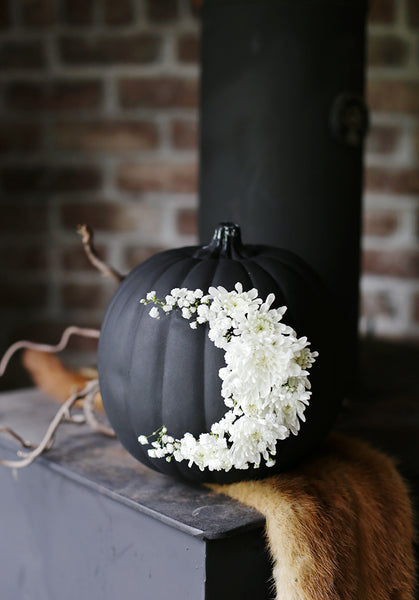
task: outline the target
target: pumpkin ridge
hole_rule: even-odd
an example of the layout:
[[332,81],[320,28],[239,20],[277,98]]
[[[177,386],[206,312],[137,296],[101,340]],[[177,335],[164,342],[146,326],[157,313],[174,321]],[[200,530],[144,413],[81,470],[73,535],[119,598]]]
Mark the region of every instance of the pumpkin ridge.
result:
[[[172,351],[170,344],[170,337],[176,335],[173,325],[169,324],[164,342],[165,351],[162,357],[161,368],[161,372],[164,374],[161,382],[160,407],[160,411],[162,419],[161,425],[167,425],[165,417],[165,406],[164,399],[166,395],[164,390],[167,385],[167,377],[165,377],[166,370],[165,366],[169,358],[173,358]],[[184,288],[184,283],[190,275],[190,274],[199,264],[198,260],[189,254],[183,258],[182,263],[186,262],[190,264],[191,262],[191,268],[187,270],[180,283],[177,284],[176,287]],[[185,466],[176,462],[171,467],[182,475],[186,476],[188,471],[184,472]],[[190,327],[187,322],[181,324],[186,327]],[[156,461],[156,467],[159,468],[159,461]],[[169,315],[168,318],[176,317],[176,315]],[[167,290],[168,294],[172,290]],[[161,471],[165,473],[165,469]]]
[[[133,350],[137,337],[138,331],[143,319],[149,317],[148,312],[149,311],[142,310],[135,320],[135,312],[132,320],[134,324],[132,329],[131,342],[129,356],[129,372],[133,369],[135,356],[135,352]],[[176,256],[176,260],[172,261],[154,278],[150,284],[151,288],[150,289],[154,288],[156,284],[165,274],[179,259]],[[130,424],[133,422],[128,394],[132,393],[131,385],[129,387],[124,395],[124,405],[126,413],[129,417]],[[147,451],[139,444],[139,449],[145,458],[145,464],[151,468],[153,464],[149,457]],[[131,430],[135,439],[136,439],[140,432],[135,432],[133,428]],[[134,293],[139,294],[138,289]],[[138,302],[140,302],[140,298],[138,298]]]
[[[205,256],[201,257],[196,257],[194,252],[193,257],[197,262],[182,282],[182,287],[185,287],[185,282],[194,275],[194,271],[197,270],[200,276],[200,280],[204,279],[206,283],[190,286],[195,289],[200,286],[204,293],[207,293],[208,289],[213,283],[208,284],[208,278],[212,283],[220,260]],[[207,411],[205,405],[205,356],[208,341],[212,345],[208,337],[208,325],[203,325],[203,338],[201,358],[200,362],[201,368],[201,389],[202,391],[200,400],[199,411],[203,413],[202,424],[200,428],[200,434],[208,430],[208,422]],[[175,464],[182,477],[192,481],[205,480],[205,476],[196,466],[192,467],[193,476],[191,479],[191,469],[184,462]],[[207,270],[213,270],[210,275]]]
[[[165,424],[163,414],[164,410],[163,406],[164,392],[163,394],[164,384],[164,377],[166,360],[168,352],[168,339],[171,330],[169,322],[164,339],[164,343],[165,351],[162,357],[160,371],[162,375],[159,385],[160,393],[156,394],[160,401],[160,403],[157,411],[161,416],[162,422],[157,426],[161,426]],[[169,266],[159,273],[151,285],[150,290],[155,288],[160,280],[165,278],[168,271],[175,265],[176,265],[191,261],[191,257],[180,249],[182,251],[177,255],[176,260],[171,262]],[[146,451],[148,464],[154,468],[159,465],[157,464],[149,458]],[[142,311],[141,318],[149,318],[148,311]],[[142,432],[133,432],[136,436]],[[132,353],[132,360],[133,358],[135,353]],[[167,293],[171,292],[167,289]],[[159,381],[157,377],[155,381]],[[140,323],[138,321],[138,328]],[[143,452],[142,445],[141,447]]]
[[[129,342],[126,355],[129,361],[129,372],[132,371],[135,354],[133,350],[137,336],[138,329],[142,320],[148,314],[143,310],[139,315],[135,310],[130,320],[131,325],[130,330]],[[132,285],[132,289],[119,311],[115,315],[115,303],[111,311],[111,316],[117,321],[121,315],[125,313],[127,308],[132,302],[133,296],[138,296],[138,303],[140,302],[140,293],[136,284],[135,277],[130,275],[126,281],[128,285],[125,287],[123,282],[114,295],[117,297],[118,290],[122,288],[122,294],[127,292],[125,288]],[[134,439],[136,439],[138,435],[131,426],[132,421],[129,398],[132,393],[131,385],[124,387],[125,392],[122,396],[122,401],[121,403],[126,415],[129,416],[128,422]],[[179,260],[179,256],[173,257],[173,254],[169,263],[165,265],[163,270],[152,281],[152,286]],[[144,461],[147,466],[152,467],[152,462],[147,453],[140,445],[139,450],[144,456]],[[141,263],[132,273],[140,269],[144,263]]]
[[[149,316],[142,310],[139,315],[135,310],[130,319],[130,328],[129,344],[127,344],[127,354],[129,362],[128,372],[131,373],[134,367],[134,360],[135,354],[133,350],[136,341],[138,330],[144,316]],[[128,419],[134,440],[138,436],[131,425],[132,422],[130,404],[130,398],[132,394],[131,383],[130,380],[130,385],[125,387],[125,392],[122,396],[123,400],[122,404],[126,415],[129,417]],[[133,296],[139,296],[140,295],[138,288],[135,284],[135,280],[134,278],[128,283],[132,283],[132,290],[125,302],[119,314],[123,314],[127,306],[131,304]],[[147,466],[151,466],[153,464],[146,453],[140,445],[140,452],[144,454],[145,461],[144,461]],[[162,274],[159,274],[153,281],[151,285],[154,286],[155,282],[160,278]],[[174,262],[172,260],[169,265],[164,269],[163,273],[169,269]],[[140,299],[139,297],[137,299],[139,304]]]
[[269,289],[269,293],[275,293],[275,299],[279,301],[277,294],[277,290],[282,294],[281,289],[274,277],[257,261],[255,257],[249,259],[245,259],[241,261],[247,270],[250,279],[252,283],[252,286],[258,290],[258,295],[264,300],[267,298],[260,294],[260,285],[255,280],[257,276],[251,268],[252,264],[257,266],[264,274],[266,276],[273,282]]
[[[296,317],[292,305],[289,301],[290,293],[287,284],[287,276],[279,278],[281,282],[281,286],[277,285],[277,287],[282,295],[284,304],[283,305],[287,307],[287,312],[285,313],[285,317],[284,321],[289,324],[294,328],[294,324],[296,321]],[[278,263],[275,267],[276,271],[280,270],[281,273],[290,273],[297,272],[301,278],[300,272],[295,270],[291,264],[283,263],[282,260],[277,260],[274,262]],[[269,277],[274,278],[270,270],[266,266],[262,266],[258,260],[253,260]],[[272,260],[275,260],[274,257],[268,257]],[[296,332],[300,335],[302,333]]]

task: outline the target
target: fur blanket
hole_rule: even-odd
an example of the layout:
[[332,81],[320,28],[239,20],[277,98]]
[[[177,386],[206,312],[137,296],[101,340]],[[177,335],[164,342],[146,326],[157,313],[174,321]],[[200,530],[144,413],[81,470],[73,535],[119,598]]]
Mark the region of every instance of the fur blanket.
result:
[[[391,459],[362,442],[333,433],[312,458],[294,470],[259,481],[244,482],[227,485],[210,485],[211,489],[232,497],[259,510],[266,518],[266,535],[273,563],[273,586],[276,591],[276,600],[414,600],[413,514],[406,487]],[[34,351],[25,351],[24,363],[37,385],[59,400],[65,400],[71,393],[85,385],[90,375],[71,372],[65,369],[56,357]]]
[[227,485],[210,485],[211,489],[232,497],[260,511],[266,518],[266,533],[273,564],[273,584],[276,591],[276,600],[414,600],[414,580],[413,521],[412,510],[406,487],[391,460],[362,442],[333,433],[314,457],[294,470],[259,481],[243,482]]

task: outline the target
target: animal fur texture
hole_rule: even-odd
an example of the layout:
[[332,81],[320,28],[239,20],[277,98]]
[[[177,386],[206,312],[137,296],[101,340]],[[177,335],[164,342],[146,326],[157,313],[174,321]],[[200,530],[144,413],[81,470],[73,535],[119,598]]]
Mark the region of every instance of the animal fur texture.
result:
[[228,485],[210,485],[211,489],[227,495],[259,510],[266,518],[266,533],[273,564],[273,584],[276,591],[276,600],[414,600],[414,586],[413,515],[407,489],[393,463],[389,458],[360,441],[333,433],[315,456],[294,470],[259,481],[242,482]]
[[[276,591],[276,600],[414,600],[414,588],[413,515],[407,489],[392,460],[360,441],[333,433],[314,456],[293,470],[263,480],[243,482],[227,485],[209,485],[213,490],[227,495],[259,510],[266,517],[266,534],[273,564],[273,587]],[[51,396],[62,401],[77,389],[81,389],[96,374],[85,374],[68,371],[55,356],[27,349],[22,360],[38,386]]]

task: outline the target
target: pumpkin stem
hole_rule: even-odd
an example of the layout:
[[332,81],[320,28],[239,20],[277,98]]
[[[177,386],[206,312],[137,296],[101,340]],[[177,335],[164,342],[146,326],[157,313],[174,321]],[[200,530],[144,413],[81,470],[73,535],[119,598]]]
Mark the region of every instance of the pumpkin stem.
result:
[[234,259],[242,258],[246,256],[245,248],[242,243],[241,238],[241,231],[239,226],[231,222],[222,222],[216,226],[212,240],[208,245],[201,248],[195,253],[194,257],[199,258],[211,257],[216,258],[220,257]]

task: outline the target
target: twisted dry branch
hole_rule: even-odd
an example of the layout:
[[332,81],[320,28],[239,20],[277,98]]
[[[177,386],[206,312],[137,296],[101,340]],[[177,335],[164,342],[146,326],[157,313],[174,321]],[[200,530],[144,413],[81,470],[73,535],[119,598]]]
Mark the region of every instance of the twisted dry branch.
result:
[[115,437],[114,431],[110,428],[105,426],[97,420],[94,411],[94,403],[96,394],[99,393],[99,385],[96,379],[96,387],[93,387],[86,395],[84,399],[83,406],[83,410],[85,421],[93,430],[109,437]]
[[[19,442],[23,448],[31,450],[28,452],[20,450],[17,454],[22,458],[18,460],[6,460],[0,459],[0,465],[12,468],[22,468],[28,466],[40,455],[51,448],[55,439],[55,433],[62,422],[77,424],[87,424],[95,431],[109,437],[115,437],[113,430],[105,426],[97,420],[94,414],[94,403],[95,397],[99,392],[99,384],[97,379],[89,380],[83,389],[75,391],[60,407],[49,425],[43,438],[37,446],[25,440],[17,433],[9,427],[0,426],[0,432],[5,433]],[[78,335],[83,337],[98,338],[100,331],[93,329],[89,329],[70,326],[63,333],[59,343],[55,345],[39,344],[27,341],[18,341],[8,349],[0,363],[0,376],[3,375],[12,356],[20,349],[30,349],[45,352],[57,353],[64,349],[72,335]],[[83,399],[83,414],[73,415],[71,411],[75,404]]]
[[46,352],[57,353],[63,350],[67,346],[69,339],[72,335],[78,335],[84,337],[94,338],[98,339],[100,334],[99,330],[84,328],[80,328],[75,326],[71,326],[65,329],[59,342],[57,345],[40,344],[24,340],[14,343],[7,351],[4,355],[0,363],[0,377],[3,375],[11,358],[18,350],[25,349],[31,349]]
[[[22,468],[29,465],[39,456],[44,452],[52,447],[55,438],[55,434],[59,426],[63,422],[70,422],[78,424],[86,423],[85,419],[74,418],[71,414],[71,410],[76,402],[86,397],[93,390],[97,391],[98,387],[97,379],[88,382],[84,389],[71,395],[63,405],[59,409],[48,427],[46,432],[40,443],[30,452],[18,451],[18,456],[22,457],[21,460],[0,460],[0,465],[12,468]],[[11,430],[13,436],[17,439],[21,438]]]
[[83,224],[77,226],[77,232],[81,237],[85,252],[89,261],[103,276],[111,278],[120,283],[125,277],[115,269],[107,264],[101,259],[99,257],[93,242],[94,235],[92,230],[87,224]]
[[3,426],[0,426],[0,432],[5,433],[16,440],[20,443],[22,447],[30,449],[32,449],[35,447],[29,441],[25,441],[22,437],[13,430],[11,428]]

